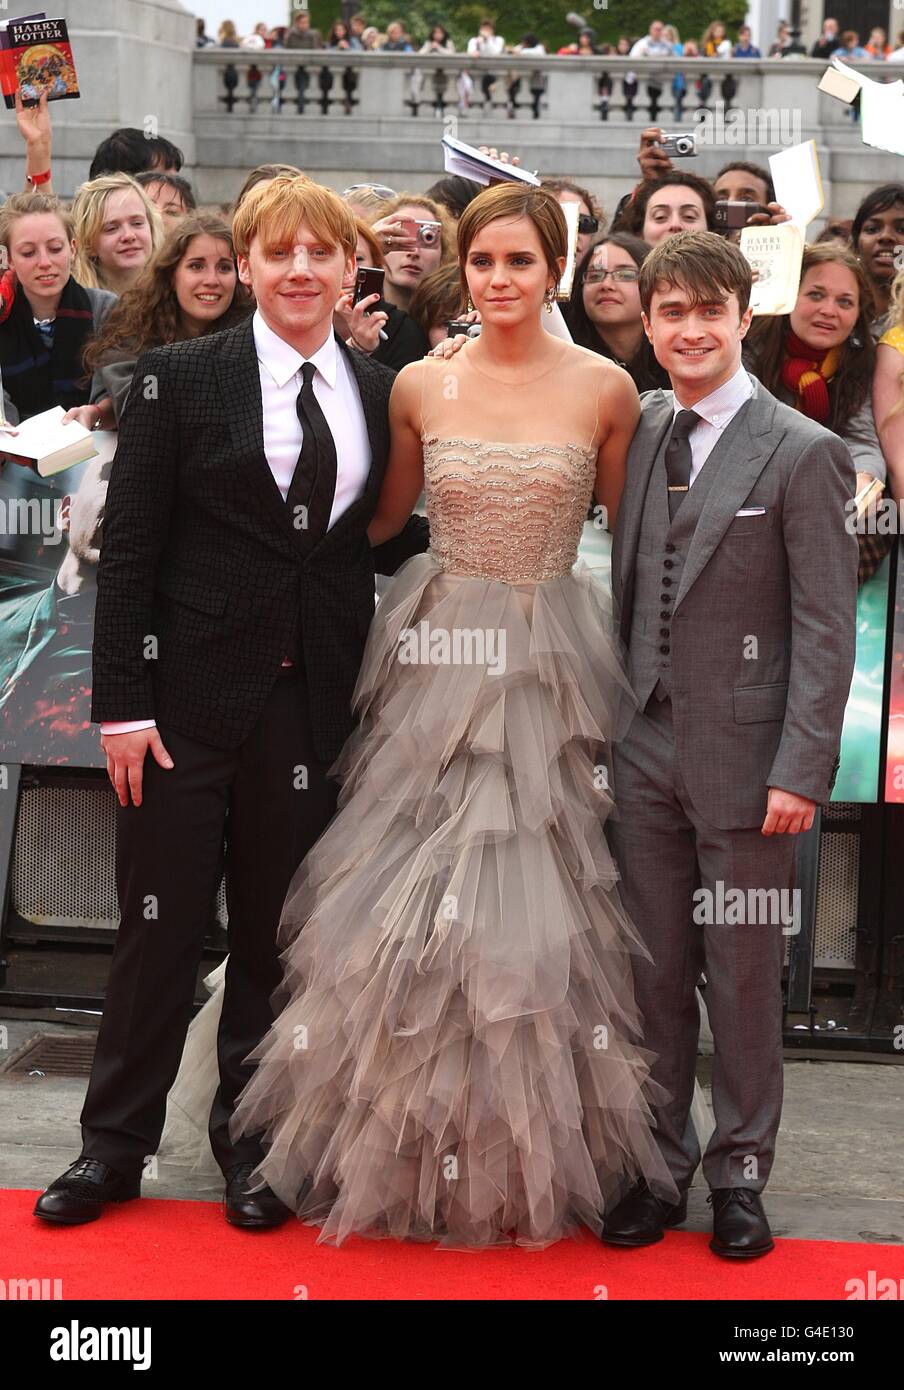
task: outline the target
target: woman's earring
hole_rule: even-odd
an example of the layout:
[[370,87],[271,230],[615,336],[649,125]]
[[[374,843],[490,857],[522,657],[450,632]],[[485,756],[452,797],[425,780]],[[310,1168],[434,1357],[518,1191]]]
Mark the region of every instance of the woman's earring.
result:
[[469,291],[467,301],[467,308],[466,312],[470,313],[474,311],[474,306]]
[[550,290],[544,300],[546,311],[551,314],[553,310],[554,299],[555,295],[553,290]]

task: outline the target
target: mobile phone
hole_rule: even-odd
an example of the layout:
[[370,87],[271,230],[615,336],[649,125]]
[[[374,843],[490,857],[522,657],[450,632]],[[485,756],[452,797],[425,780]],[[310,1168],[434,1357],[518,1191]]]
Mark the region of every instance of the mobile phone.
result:
[[694,132],[677,132],[669,133],[663,132],[659,145],[663,152],[673,157],[691,157],[697,155],[696,136]]
[[357,305],[359,301],[373,294],[378,294],[382,297],[385,272],[382,268],[363,266],[357,267],[355,286],[352,305]]
[[742,228],[746,226],[751,216],[766,212],[765,207],[753,202],[726,200],[719,200],[715,202],[714,226],[717,231],[727,231]]

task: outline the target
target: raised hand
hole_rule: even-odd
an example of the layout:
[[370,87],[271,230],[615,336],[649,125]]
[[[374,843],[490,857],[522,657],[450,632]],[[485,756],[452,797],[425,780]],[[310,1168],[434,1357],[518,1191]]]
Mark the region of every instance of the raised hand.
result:
[[[52,130],[47,94],[43,93],[36,105],[25,107],[22,101],[18,86],[15,93],[16,124],[26,146],[26,175],[44,174],[51,168]],[[51,185],[48,181],[40,185],[40,191],[48,193],[52,191]],[[26,191],[32,191],[32,187],[26,179]]]
[[375,351],[380,343],[380,331],[388,320],[388,314],[384,311],[374,310],[374,306],[380,301],[380,295],[375,293],[364,298],[354,305],[352,291],[347,291],[340,298],[336,305],[335,312],[343,318],[348,328],[351,340],[358,347],[368,353]]
[[418,244],[415,236],[411,236],[411,223],[405,219],[399,218],[395,213],[388,217],[380,219],[371,225],[371,230],[379,237],[385,251],[402,251],[414,249]]
[[671,171],[674,167],[670,158],[661,148],[660,143],[664,134],[663,129],[657,126],[650,126],[641,131],[639,148],[636,157],[644,180],[654,180]]

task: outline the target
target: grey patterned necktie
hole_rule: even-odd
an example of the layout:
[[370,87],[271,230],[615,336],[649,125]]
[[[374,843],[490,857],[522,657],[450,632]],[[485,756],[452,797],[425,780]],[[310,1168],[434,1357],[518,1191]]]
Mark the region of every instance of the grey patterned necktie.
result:
[[689,437],[690,433],[702,417],[692,410],[682,409],[676,414],[670,439],[665,452],[665,458],[668,486],[668,499],[670,520],[674,517],[689,488],[692,463],[692,455]]

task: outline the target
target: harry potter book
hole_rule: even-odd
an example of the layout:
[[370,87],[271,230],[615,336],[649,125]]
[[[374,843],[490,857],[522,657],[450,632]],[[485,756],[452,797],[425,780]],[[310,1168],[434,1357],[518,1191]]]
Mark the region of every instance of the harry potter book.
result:
[[0,86],[6,107],[12,110],[15,106],[15,92],[19,88],[24,106],[35,105],[46,91],[48,100],[76,98],[80,96],[77,77],[65,20],[48,18],[42,13],[13,19],[0,23]]

